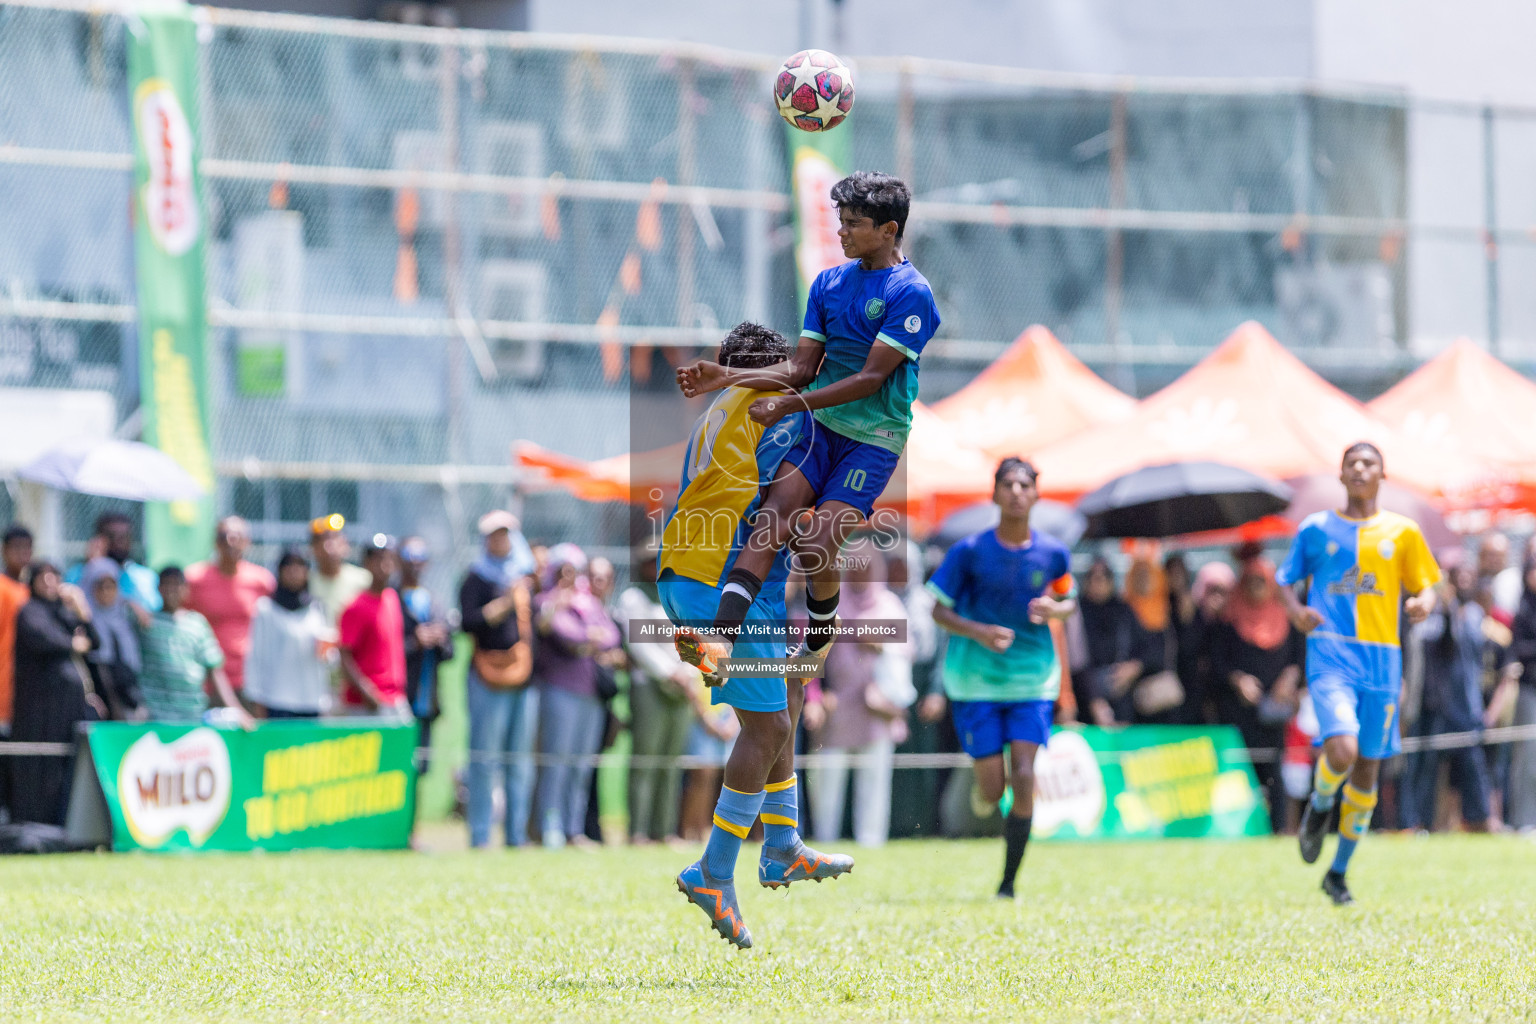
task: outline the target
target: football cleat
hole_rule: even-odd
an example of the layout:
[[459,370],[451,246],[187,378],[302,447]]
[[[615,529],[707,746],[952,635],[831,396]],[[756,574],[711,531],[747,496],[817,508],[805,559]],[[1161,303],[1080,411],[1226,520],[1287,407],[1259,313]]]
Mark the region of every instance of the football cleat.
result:
[[752,944],[750,932],[742,919],[732,879],[718,880],[710,877],[700,860],[684,869],[676,879],[677,889],[710,917],[712,927],[723,939],[742,949],[750,948]]
[[1331,811],[1318,811],[1309,798],[1305,804],[1302,817],[1298,829],[1298,843],[1301,857],[1306,864],[1314,863],[1319,857],[1327,834],[1330,815]]
[[726,679],[719,673],[720,662],[730,656],[731,648],[727,644],[707,638],[704,633],[687,627],[679,627],[674,636],[674,646],[681,660],[699,669],[707,686],[722,686]]
[[853,857],[840,854],[824,854],[805,846],[803,842],[797,842],[794,846],[783,848],[763,847],[759,864],[759,881],[762,886],[773,889],[789,885],[794,882],[813,879],[818,882],[830,878],[835,878],[852,871],[854,864]]
[[1323,878],[1321,885],[1322,890],[1332,901],[1337,906],[1345,906],[1353,904],[1355,900],[1348,888],[1343,874],[1330,870]]

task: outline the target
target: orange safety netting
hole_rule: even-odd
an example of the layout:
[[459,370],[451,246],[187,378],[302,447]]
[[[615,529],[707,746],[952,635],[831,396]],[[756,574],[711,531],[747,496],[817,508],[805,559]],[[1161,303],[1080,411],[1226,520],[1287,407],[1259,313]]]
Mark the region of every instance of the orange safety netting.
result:
[[1043,496],[1071,501],[1123,474],[1150,465],[1185,460],[1211,460],[1235,465],[1279,479],[1337,470],[1344,449],[1353,441],[1369,440],[1383,451],[1388,477],[1450,505],[1481,501],[1496,472],[1458,448],[1411,439],[1309,369],[1258,324],[1250,321],[1238,327],[1223,344],[1170,385],[1143,401],[1128,419],[1087,431],[1048,447],[1035,456]]
[[1447,445],[1476,453],[1479,458],[1498,465],[1508,478],[1494,506],[1536,511],[1536,385],[1465,338],[1460,340],[1368,405],[1368,409],[1409,438],[1428,444]]
[[995,460],[1014,455],[1026,457],[1052,443],[1097,426],[1126,419],[1136,407],[1136,400],[1105,382],[1066,349],[1047,328],[1035,324],[1024,331],[1006,351],[960,391],[934,404],[931,411],[955,428],[957,435]]

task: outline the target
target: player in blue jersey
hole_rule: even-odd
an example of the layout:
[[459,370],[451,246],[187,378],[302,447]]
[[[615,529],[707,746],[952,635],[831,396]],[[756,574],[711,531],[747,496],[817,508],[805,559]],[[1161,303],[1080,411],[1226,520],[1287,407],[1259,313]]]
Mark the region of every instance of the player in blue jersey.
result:
[[[793,735],[803,702],[803,680],[776,676],[732,676],[711,690],[711,703],[733,706],[742,726],[725,768],[723,785],[703,857],[678,875],[677,888],[709,915],[713,929],[740,948],[751,946],[751,936],[741,916],[734,886],[734,869],[743,839],[759,815],[764,823],[764,842],[759,863],[759,883],[772,889],[806,879],[834,878],[852,869],[852,857],[819,853],[803,845],[799,835]],[[698,420],[688,440],[678,499],[663,529],[658,564],[658,596],[671,622],[680,627],[705,628],[714,617],[723,585],[750,531],[749,523],[787,453],[799,442],[807,416],[795,413],[765,427],[747,414],[762,392],[733,386],[718,393]],[[772,564],[745,618],[746,628],[736,648],[739,658],[784,660],[788,643],[785,596],[789,557],[781,554]],[[779,333],[745,322],[734,328],[721,345],[718,358],[723,366],[745,370],[781,362],[789,355],[789,344]]]
[[951,547],[927,586],[935,598],[934,621],[952,634],[943,666],[943,681],[957,735],[972,761],[981,798],[989,809],[998,805],[1007,782],[1003,753],[1009,752],[1014,800],[1005,824],[1005,863],[997,896],[1010,899],[1031,831],[1036,753],[1048,740],[1062,673],[1048,621],[1068,619],[1077,609],[1068,549],[1058,541],[1030,527],[1030,511],[1038,499],[1037,474],[1031,462],[1009,457],[996,470],[993,500],[1002,510],[999,526],[963,539]]
[[[811,286],[801,336],[792,359],[763,369],[739,370],[704,361],[678,369],[679,388],[689,397],[732,385],[791,391],[789,395],[766,395],[753,403],[749,415],[767,428],[802,410],[812,413],[804,436],[784,460],[754,524],[753,533],[730,573],[709,632],[680,634],[677,647],[684,659],[711,674],[722,658],[729,657],[744,620],[776,556],[794,538],[797,566],[808,576],[806,655],[823,659],[832,642],[840,585],[838,554],[847,538],[863,525],[895,469],[910,429],[921,352],[940,324],[929,284],[902,254],[901,243],[910,205],[910,190],[902,180],[877,172],[858,172],[834,185],[830,196],[839,209],[839,236],[847,262],[820,273]],[[808,525],[799,522],[807,509],[816,510]]]
[[[1398,717],[1401,686],[1400,607],[1414,623],[1423,621],[1434,608],[1439,569],[1417,525],[1409,518],[1378,509],[1377,496],[1385,472],[1381,451],[1367,441],[1346,449],[1340,470],[1347,496],[1344,510],[1317,513],[1304,519],[1277,577],[1294,626],[1307,635],[1306,672],[1323,750],[1315,769],[1313,793],[1304,811],[1299,831],[1300,856],[1309,864],[1319,858],[1335,799],[1341,795],[1338,851],[1321,885],[1337,906],[1354,902],[1344,877],[1351,855],[1367,831],[1376,802],[1380,761],[1400,752]],[[1302,606],[1292,587],[1307,584],[1306,604]]]

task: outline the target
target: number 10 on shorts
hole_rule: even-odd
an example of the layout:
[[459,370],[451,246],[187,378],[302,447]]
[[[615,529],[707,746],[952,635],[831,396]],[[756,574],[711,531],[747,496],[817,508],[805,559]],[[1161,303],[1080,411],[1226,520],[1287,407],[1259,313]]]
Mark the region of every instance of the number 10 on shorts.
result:
[[867,472],[863,469],[852,469],[846,474],[843,486],[849,490],[857,492],[861,491],[867,479]]

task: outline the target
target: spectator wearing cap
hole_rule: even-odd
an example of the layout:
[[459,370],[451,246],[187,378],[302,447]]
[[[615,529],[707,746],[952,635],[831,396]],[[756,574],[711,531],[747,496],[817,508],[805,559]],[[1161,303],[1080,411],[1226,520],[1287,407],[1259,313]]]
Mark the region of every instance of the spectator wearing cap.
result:
[[330,623],[337,624],[342,613],[358,596],[369,588],[372,577],[368,570],[348,562],[350,546],[344,532],[346,521],[339,513],[314,519],[310,526],[310,542],[314,568],[309,581],[310,593],[320,605]]
[[225,674],[238,694],[244,687],[244,666],[250,643],[250,634],[258,600],[273,593],[277,583],[269,570],[245,559],[251,541],[249,525],[240,516],[227,516],[216,526],[214,559],[192,565],[185,570],[189,590],[187,607],[203,615],[210,625],[225,657]]
[[[105,555],[120,566],[119,591],[121,598],[148,611],[157,611],[161,606],[158,576],[154,571],[131,558],[134,541],[131,518],[122,512],[107,512],[98,517],[93,535],[87,545],[86,561]],[[77,585],[82,581],[85,562],[72,567],[66,575],[64,582]]]
[[473,654],[467,676],[470,760],[468,768],[468,824],[472,848],[489,846],[494,790],[499,783],[505,790],[505,845],[514,847],[526,844],[535,768],[532,759],[538,719],[539,692],[529,684],[532,659],[529,574],[534,561],[511,513],[499,510],[485,514],[478,523],[484,550],[470,566],[459,591],[461,626],[473,640]]
[[[430,553],[424,538],[410,536],[400,546],[400,599],[402,608],[406,673],[406,695],[420,728],[419,748],[426,751],[430,746],[432,722],[440,715],[438,679],[440,665],[454,657],[452,633],[445,611],[422,582],[422,577],[430,563]],[[425,773],[429,765],[423,753],[417,760],[417,773]]]
[[271,719],[316,718],[330,709],[331,696],[329,655],[335,644],[335,630],[328,622],[325,612],[309,591],[309,565],[301,549],[287,549],[278,562],[275,588],[271,595],[258,598],[250,632],[244,696],[258,714]]
[[406,678],[403,613],[399,595],[390,585],[397,568],[396,545],[392,537],[376,533],[363,549],[363,569],[369,574],[370,584],[342,612],[338,625],[340,657],[346,684],[343,691],[343,707],[354,714],[390,713],[409,717],[409,706],[406,696]]
[[535,604],[534,625],[537,635],[535,667],[540,689],[539,751],[555,759],[541,769],[536,799],[536,814],[545,847],[560,847],[568,840],[580,846],[591,841],[584,833],[592,767],[582,760],[599,752],[607,714],[599,692],[599,659],[620,645],[620,631],[589,586],[587,556],[575,544],[563,543],[552,547]]

